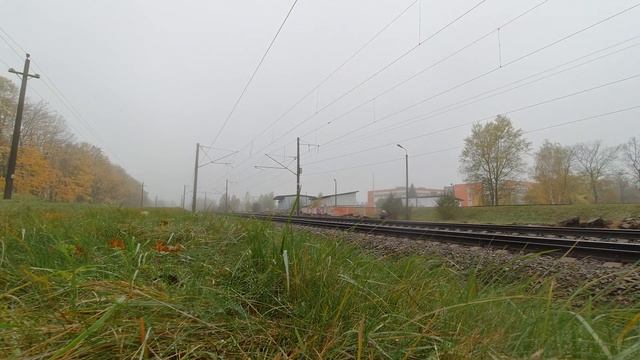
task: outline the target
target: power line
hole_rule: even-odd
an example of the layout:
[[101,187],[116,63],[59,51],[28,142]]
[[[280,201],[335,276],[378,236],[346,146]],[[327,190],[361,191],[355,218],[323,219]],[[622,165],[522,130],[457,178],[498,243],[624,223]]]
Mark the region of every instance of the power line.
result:
[[[99,136],[97,134],[92,126],[82,115],[55,83],[51,77],[47,75],[41,65],[37,62],[33,60],[34,67],[37,68],[42,75],[42,82],[47,88],[60,102],[70,113],[73,117],[77,119],[88,132],[92,136],[106,149],[110,151],[113,157],[117,159],[122,164],[122,160],[109,147],[108,149],[106,142]],[[12,37],[7,31],[0,27],[0,37],[13,51],[20,58],[20,53],[15,48],[7,39],[8,39],[26,54],[26,51],[24,47]],[[43,96],[33,89],[34,92],[39,95],[42,100],[44,100]]]
[[276,124],[285,117],[300,104],[315,92],[335,75],[339,71],[356,57],[399,19],[420,0],[415,0],[405,8],[390,21],[386,24],[367,41],[337,67],[328,74],[323,79],[300,98],[283,113],[273,121],[257,135],[253,137],[251,141],[244,145],[241,150],[246,148],[253,141],[265,133]]
[[636,4],[623,10],[616,13],[588,26],[546,45],[530,52],[506,63],[504,66],[506,66],[519,61],[524,58],[531,56],[547,48],[551,47],[572,37],[597,26],[634,9],[640,5],[640,3],[636,3]]
[[[409,105],[392,113],[351,130],[345,132],[338,136],[331,139],[323,144],[323,147],[337,140],[345,137],[353,133],[361,130],[379,122],[416,107],[436,98],[484,77],[506,67],[521,61],[542,51],[567,40],[583,32],[593,28],[601,24],[625,13],[639,6],[639,3],[598,21],[570,34],[527,53],[498,67],[492,69],[460,83],[454,86]],[[358,107],[351,109],[331,121],[333,121],[348,114]],[[361,106],[371,101],[371,99],[359,105],[357,106]],[[476,41],[489,34],[486,34],[473,41]],[[500,27],[505,28],[504,25]]]
[[484,3],[487,0],[482,0],[441,28],[436,31],[424,40],[409,49],[378,70],[368,77],[333,100],[324,106],[315,113],[295,125],[265,146],[263,149],[271,145],[282,138],[286,136],[310,120],[316,117],[317,114],[328,108],[338,102],[388,69],[404,58],[412,53],[423,44],[434,37],[439,34],[447,28],[455,23]]
[[268,54],[289,17],[298,1],[299,0],[294,0],[294,1],[285,17],[260,60],[243,89],[240,95],[235,102],[230,112],[223,123],[223,124],[214,138],[211,144],[212,147],[217,141],[222,132],[233,115],[238,105],[244,96],[247,90]]
[[[0,37],[15,54],[21,60],[22,56],[28,52],[18,43],[1,27],[0,28]],[[17,51],[13,44],[10,43],[9,40],[14,43],[17,47],[23,51],[22,55],[18,50]]]
[[[618,12],[586,27],[581,29],[543,46],[513,60],[508,63],[509,65],[522,60],[537,53],[566,40],[592,28],[627,12],[635,8],[640,4],[637,4]],[[533,8],[528,10],[527,9],[527,13],[533,10]],[[538,6],[542,5],[544,2],[537,5]],[[461,85],[456,85],[457,88]],[[518,19],[517,17],[512,20]],[[492,72],[498,70],[492,70]],[[480,76],[486,76],[485,74]]]
[[[577,64],[572,66],[522,84],[509,88],[508,87],[512,85],[517,84],[540,75],[562,67],[601,52],[618,46],[640,37],[639,35],[631,38],[592,52],[574,59],[552,67],[501,86],[485,91],[462,100],[443,106],[428,113],[412,117],[398,124],[394,124],[367,134],[362,137],[367,139],[379,133],[384,133],[393,130],[421,121],[441,116],[448,113],[470,105],[532,84],[540,81],[597,61],[640,45],[640,43],[636,43],[623,48]],[[507,88],[509,89],[497,92],[496,91]],[[323,159],[317,162],[329,160]],[[343,143],[339,142],[334,145]],[[354,142],[351,139],[350,143]],[[354,153],[360,153],[360,151]]]
[[[640,73],[634,75],[575,92],[521,107],[504,112],[503,114],[509,114],[521,111],[552,102],[571,97],[608,86],[632,79],[640,77]],[[581,122],[628,111],[634,110],[640,108],[640,105],[637,105],[600,114],[563,122],[523,132],[529,133]],[[477,122],[481,122],[489,120],[496,116],[493,115],[465,123],[423,134],[412,137],[399,140],[375,147],[376,149],[391,146],[399,142],[414,140],[418,138],[433,135],[446,131],[471,125]],[[308,176],[361,168],[397,161],[404,158],[394,158],[388,160],[378,161],[361,165],[342,168],[307,174]],[[453,150],[461,148],[463,146],[455,146],[417,154],[412,156],[414,158]],[[318,163],[319,161],[307,163],[307,165]],[[324,160],[332,160],[339,157]]]
[[[333,157],[319,160],[310,163],[308,164],[313,164],[333,160],[344,157],[377,149],[392,145],[398,142],[405,142],[438,134],[447,131],[471,125],[477,122],[481,122],[489,120],[496,116],[492,115],[472,121],[425,133],[398,140],[357,151],[345,154],[338,155]],[[562,100],[613,85],[640,77],[640,73],[634,75],[602,84],[592,87],[567,94],[542,101],[513,109],[503,112],[503,114],[510,114],[518,112],[557,101]]]
[[[413,74],[407,78],[386,89],[372,98],[359,104],[322,125],[318,128],[304,134],[306,136],[322,127],[348,115],[354,111],[374,101],[378,98],[394,90],[427,71],[444,62],[493,34],[496,30],[494,29],[468,43],[446,56]],[[360,86],[364,84],[363,82],[345,93],[315,113],[308,117],[281,136],[272,141],[261,149],[261,151],[306,122],[312,119],[321,111],[330,106]],[[504,23],[499,27],[504,28],[548,2],[550,0],[543,0],[532,7],[527,9]],[[471,8],[428,37],[423,43],[432,38],[482,4],[484,2],[479,2]],[[421,43],[406,52],[370,77],[369,80],[373,78],[376,74],[380,73],[400,59],[407,55],[418,47]],[[333,139],[322,145],[323,147],[335,140],[345,136],[340,136]],[[499,70],[497,68],[490,71],[489,73]],[[477,77],[468,81],[469,82],[477,80]],[[375,123],[383,119],[375,120],[371,123]],[[483,76],[489,75],[488,73],[481,75]]]
[[[257,153],[262,153],[267,148],[287,135],[308,121],[312,119],[324,110],[336,103],[380,74],[410,54],[423,44],[437,35],[467,15],[485,2],[487,0],[482,0],[442,27],[429,36],[424,40],[409,49],[388,63],[361,82],[348,90],[320,109],[313,114],[297,124],[264,146],[260,148]],[[240,163],[241,165],[253,157],[251,156]]]
[[[640,110],[640,105],[633,106],[602,113],[569,121],[562,122],[551,125],[525,131],[522,133],[531,133],[574,124],[586,121],[609,116],[635,110]],[[396,157],[396,158],[378,161],[360,165],[340,168],[307,174],[307,176],[322,175],[329,173],[361,168],[374,166],[397,161],[404,159],[404,157]],[[413,158],[422,157],[463,148],[464,147],[460,145],[419,153],[411,156]]]
[[[555,45],[579,34],[603,23],[627,12],[635,8],[640,4],[637,4],[605,18],[599,21],[557,40],[542,47],[538,48],[515,59],[505,64],[511,64],[515,63]],[[579,64],[573,67],[574,68],[596,60],[594,59],[581,64]],[[566,123],[572,123],[578,121],[584,121],[585,119],[579,119]],[[610,113],[597,115],[597,117],[605,116]],[[520,79],[519,81],[523,81],[529,78]],[[554,125],[553,127],[562,126],[562,124],[558,125]],[[624,49],[613,52],[615,53],[624,50]],[[563,72],[569,70],[567,69],[560,71]],[[481,96],[484,94],[479,94],[475,96]],[[629,41],[636,38],[636,37],[633,38],[626,41]],[[580,58],[571,61],[578,61]],[[540,73],[532,75],[532,76],[536,76]],[[452,104],[448,106],[453,106],[457,104]],[[586,119],[595,118],[593,116]],[[355,167],[350,167],[347,169],[352,169]],[[610,53],[604,56],[612,55]],[[511,111],[519,110],[517,108]],[[552,70],[548,69],[544,72]],[[586,55],[587,56],[591,55],[594,53]],[[631,45],[636,46],[637,44]],[[620,80],[624,81],[625,79]],[[626,48],[632,47],[630,46]],[[599,58],[605,57],[603,56]],[[498,89],[494,89],[493,91]]]
[[[343,113],[333,118],[329,121],[305,134],[305,136],[318,130],[328,124],[330,124],[348,115],[394,90],[426,72],[443,63],[493,34],[497,30],[495,29],[480,36],[456,50],[433,63],[413,74],[407,78],[384,90],[373,97],[355,106]],[[506,27],[522,17],[548,2],[550,0],[544,0],[514,17],[503,24],[497,27],[497,29],[505,28]],[[383,120],[390,116],[396,115],[394,114],[379,119],[375,119],[371,122],[362,127],[363,128]],[[479,78],[487,75],[500,69],[496,68],[482,75]],[[325,146],[338,138],[326,142],[323,146]],[[477,80],[477,78],[473,78],[473,79],[467,81],[469,82]],[[349,134],[343,134],[338,139],[345,136]],[[413,105],[416,106],[420,104],[420,103]],[[405,109],[400,110],[405,112]],[[360,130],[359,128],[354,131]]]

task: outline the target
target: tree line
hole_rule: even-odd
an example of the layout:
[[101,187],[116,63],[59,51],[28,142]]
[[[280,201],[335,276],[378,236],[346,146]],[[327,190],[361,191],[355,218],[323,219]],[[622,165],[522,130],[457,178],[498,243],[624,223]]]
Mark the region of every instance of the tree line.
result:
[[[484,124],[478,123],[473,126],[471,133],[464,141],[464,147],[460,156],[460,172],[465,175],[465,181],[478,183],[484,205],[498,205],[507,204],[516,186],[525,188],[524,201],[533,204],[611,203],[616,202],[640,202],[640,140],[636,137],[631,137],[626,143],[613,146],[606,146],[600,141],[584,142],[572,145],[564,145],[546,140],[533,155],[533,166],[529,165],[524,157],[532,151],[532,144],[524,136],[524,132],[514,127],[510,119],[504,116],[498,116],[492,121]],[[521,182],[527,175],[533,182]]]
[[226,195],[222,193],[217,200],[214,198],[198,198],[197,211],[224,212],[268,212],[272,211],[276,208],[276,204],[274,200],[274,192],[258,195],[260,196],[253,196],[248,192],[246,192],[243,199],[238,198],[235,194],[230,194]]
[[[26,101],[24,111],[21,137],[14,183],[15,195],[20,198],[34,198],[52,201],[77,202],[113,203],[123,205],[139,205],[141,193],[141,184],[133,178],[122,168],[112,163],[99,147],[83,142],[77,142],[67,128],[64,118],[55,112],[44,101],[32,102]],[[4,187],[8,158],[15,120],[18,92],[16,87],[8,78],[0,77],[0,186]]]

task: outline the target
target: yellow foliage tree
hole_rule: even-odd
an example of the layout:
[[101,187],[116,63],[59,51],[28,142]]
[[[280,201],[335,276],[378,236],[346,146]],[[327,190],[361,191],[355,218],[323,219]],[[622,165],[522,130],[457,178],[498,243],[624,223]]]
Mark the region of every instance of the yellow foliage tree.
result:
[[22,195],[28,195],[40,198],[46,198],[50,185],[54,181],[55,171],[43,154],[34,147],[30,146],[20,147],[18,160],[14,179],[15,189],[15,193]]

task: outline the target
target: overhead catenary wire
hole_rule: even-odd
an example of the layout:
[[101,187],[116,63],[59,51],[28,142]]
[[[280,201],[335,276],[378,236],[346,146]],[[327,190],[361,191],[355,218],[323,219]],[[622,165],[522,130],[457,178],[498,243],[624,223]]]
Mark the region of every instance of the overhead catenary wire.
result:
[[[501,113],[505,115],[528,109],[562,99],[564,99],[615,84],[640,77],[640,73],[589,88],[549,99],[525,106]],[[536,132],[573,124],[634,110],[640,109],[640,105],[634,105],[634,106],[618,109],[599,114],[562,122],[534,129],[528,130],[523,132],[524,134]],[[445,131],[472,125],[475,123],[487,121],[494,118],[495,114],[474,121],[461,124],[412,137],[394,141],[375,148],[389,147],[398,142],[413,140],[417,138],[437,134]],[[340,168],[308,173],[305,175],[310,176],[363,168],[389,163],[403,159],[403,156],[390,159]],[[413,158],[437,154],[462,148],[462,146],[455,146],[419,153],[411,156]],[[311,162],[306,165],[311,165],[318,162]]]
[[291,14],[298,1],[299,0],[294,0],[287,13],[260,60],[242,90],[239,96],[233,105],[231,110],[227,116],[219,130],[212,141],[210,146],[214,146],[216,142],[235,112],[240,102],[244,96],[267,56]]
[[[389,146],[399,142],[406,142],[442,133],[448,131],[474,124],[474,123],[486,121],[494,118],[496,115],[491,115],[486,117],[440,129],[417,135],[414,135],[406,138],[400,139],[365,149],[353,152],[311,162],[308,164],[313,164],[337,159]],[[536,107],[583,94],[634,79],[640,77],[640,73],[639,73],[584,89],[548,99],[531,104],[511,109],[500,114],[506,115],[530,109]]]
[[[507,67],[521,61],[549,48],[567,40],[584,32],[632,10],[640,6],[640,2],[634,5],[580,29],[533,50],[510,61],[503,63],[501,67],[496,67],[453,86],[402,108],[401,109],[358,127],[348,131],[344,132],[322,144],[324,146],[343,138],[368,127],[374,124],[390,118],[401,113],[414,108],[445,94],[478,80]],[[352,108],[347,112],[338,116],[342,117],[355,110]],[[365,104],[372,100],[370,99],[360,104]],[[494,31],[482,36],[485,37]],[[478,41],[481,37],[473,41]],[[500,27],[504,28],[504,24]]]
[[399,123],[390,125],[363,136],[368,138],[378,133],[394,130],[421,121],[446,114],[450,112],[476,103],[532,84],[597,61],[633,48],[640,45],[640,43],[636,43],[583,62],[574,65],[516,86],[509,88],[508,87],[536,77],[543,74],[583,59],[596,54],[613,48],[636,39],[640,38],[640,36],[634,36],[634,37],[594,51],[558,65],[554,66],[500,86],[480,93],[456,102],[440,107],[425,114],[417,115]]
[[[637,4],[622,10],[587,26],[576,31],[561,38],[534,50],[527,53],[515,59],[510,62],[511,63],[517,62],[542,51],[548,48],[566,40],[605,22],[623,14],[635,8],[640,4]],[[576,61],[577,59],[572,60]]]
[[296,124],[266,145],[259,151],[261,151],[275,143],[318,115],[321,112],[337,103],[388,69],[406,57],[411,54],[423,44],[432,39],[452,25],[454,24],[487,1],[488,0],[482,0],[465,11],[460,15],[442,27],[420,42],[386,64],[381,68],[377,70],[372,74],[325,105],[316,112]]
[[[547,126],[524,131],[523,134],[537,132],[578,123],[586,121],[605,117],[635,110],[640,110],[640,104],[615,110],[567,121],[561,122]],[[389,159],[353,166],[339,168],[316,172],[307,173],[307,176],[324,175],[324,174],[337,172],[368,167],[399,161],[404,159],[404,157],[396,157]],[[411,156],[413,158],[417,158],[437,154],[463,148],[462,144],[457,146],[454,146],[430,151],[418,153]]]
[[[452,25],[454,24],[470,13],[481,5],[487,1],[483,0],[478,2],[458,16],[437,30],[422,41],[409,49],[379,69],[362,81],[319,109],[313,114],[306,118],[265,145],[253,154],[264,152],[269,147],[305,123],[312,119],[321,112],[333,105],[359,88],[410,54],[423,44],[432,39]],[[250,156],[238,164],[241,165],[254,157]],[[544,0],[543,3],[548,1],[550,0]],[[410,8],[415,2],[408,7]]]
[[387,23],[368,40],[327,75],[294,103],[286,110],[274,120],[270,123],[257,135],[253,137],[251,141],[244,145],[241,149],[246,148],[253,141],[264,134],[290,113],[305,100],[315,92],[316,94],[316,112],[318,112],[319,104],[319,88],[331,79],[337,73],[355,58],[389,28],[411,8],[415,5],[418,0],[413,0],[407,7],[394,17],[391,21]]
[[[640,37],[640,35],[624,41],[590,53],[556,66],[544,70],[498,87],[481,93],[451,104],[446,105],[428,113],[413,117],[403,124],[387,127],[379,130],[379,132],[386,134],[390,131],[407,125],[416,122],[441,116],[448,113],[478,102],[524,87],[557,75],[605,58],[640,45],[640,42],[630,45],[626,47],[580,63],[519,85],[497,92],[495,92],[511,85],[519,83],[568,64],[619,45]],[[358,154],[377,149],[399,142],[413,140],[413,137],[367,148],[313,161],[308,164],[319,163]],[[365,136],[369,138],[375,134],[372,133]],[[351,145],[354,142],[350,141]],[[468,100],[474,100],[469,102]]]
[[[373,97],[355,106],[343,113],[326,122],[319,127],[312,130],[304,134],[303,137],[320,129],[320,128],[332,123],[350,114],[364,106],[389,93],[426,72],[445,62],[483,40],[493,34],[497,30],[494,29],[482,35],[449,54],[431,64],[379,93]],[[527,9],[523,12],[514,17],[503,24],[499,26],[504,28],[517,20],[533,11],[551,0],[543,0],[532,7]],[[428,37],[425,41],[426,41],[434,37],[449,26],[456,22],[480,5],[482,4],[479,3]],[[379,120],[375,119],[373,120],[377,122]]]
[[[590,28],[594,27],[601,23],[611,19],[636,7],[638,5],[626,9],[622,11],[617,14],[612,15],[607,18],[601,20],[597,23],[591,24],[588,28],[584,28],[578,31],[579,33],[586,31]],[[535,55],[535,53],[538,53],[544,50],[544,48],[534,49],[534,52],[524,53],[522,56],[526,57]],[[561,42],[567,39],[558,39],[553,43],[547,44],[545,47],[553,46],[560,42]],[[578,34],[570,34],[565,37],[569,38],[574,36]],[[467,100],[471,100],[472,98],[466,99],[457,103]],[[455,103],[447,106],[454,106],[457,104]],[[481,93],[474,96],[483,96]],[[513,60],[522,60],[517,58],[516,58]],[[508,59],[504,62],[508,64]],[[498,89],[493,89],[489,91],[494,91]],[[520,81],[525,81],[524,79],[520,79]],[[313,173],[307,173],[308,176]],[[575,66],[579,66],[583,64],[579,64]],[[590,63],[593,60],[589,60]],[[562,126],[561,124],[556,126]],[[532,77],[527,77],[530,79]],[[350,167],[350,169],[352,168],[354,167]],[[561,71],[567,71],[566,70]],[[634,46],[636,45],[631,45]],[[549,70],[544,70],[547,71]],[[310,164],[312,163],[307,163]]]
[[[304,134],[305,136],[318,131],[323,127],[347,116],[366,105],[389,93],[426,72],[447,61],[457,55],[470,48],[495,33],[496,29],[493,29],[478,37],[424,68],[377,94],[371,98],[353,107],[339,115],[324,123],[318,127]],[[498,29],[507,27],[514,22],[519,19],[545,4],[551,0],[544,0],[529,8],[502,24],[498,26]],[[374,118],[371,124],[384,120],[386,118]],[[483,77],[498,70],[498,68],[496,68],[487,73],[480,76]],[[335,139],[332,139],[324,144],[324,147]],[[478,80],[474,78],[469,81],[472,81]]]
[[[324,124],[331,123],[350,114],[354,111],[374,101],[378,98],[390,92],[434,67],[444,62],[488,37],[497,30],[493,29],[482,35],[442,58],[413,74],[407,78],[382,91],[382,92],[339,115],[333,118]],[[543,0],[500,25],[500,27],[504,28],[550,1],[548,0]],[[459,20],[482,3],[478,3],[465,12],[460,16],[448,23],[445,27],[449,26]],[[469,83],[500,69],[496,68],[475,78],[468,80]],[[340,136],[321,145],[323,148],[331,142],[345,136]],[[442,31],[443,27],[427,38],[430,39]],[[265,149],[279,139],[279,138],[272,141],[261,149],[261,151]],[[280,137],[281,138],[302,124],[300,124],[291,129]],[[384,120],[384,118],[374,117],[373,122]],[[320,129],[317,128],[304,134],[306,136]],[[313,118],[317,113],[303,120],[303,123]],[[463,86],[464,84],[456,86],[458,87]]]

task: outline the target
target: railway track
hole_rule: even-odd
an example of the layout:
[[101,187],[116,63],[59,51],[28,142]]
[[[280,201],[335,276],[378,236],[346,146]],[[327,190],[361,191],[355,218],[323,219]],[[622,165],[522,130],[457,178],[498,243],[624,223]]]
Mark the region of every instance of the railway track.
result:
[[237,214],[243,217],[317,227],[364,232],[375,234],[461,243],[469,245],[505,248],[521,251],[551,251],[557,254],[578,257],[590,257],[608,261],[635,262],[640,260],[640,230],[624,230],[538,226],[446,223],[368,219],[316,217],[295,217],[258,214]]

